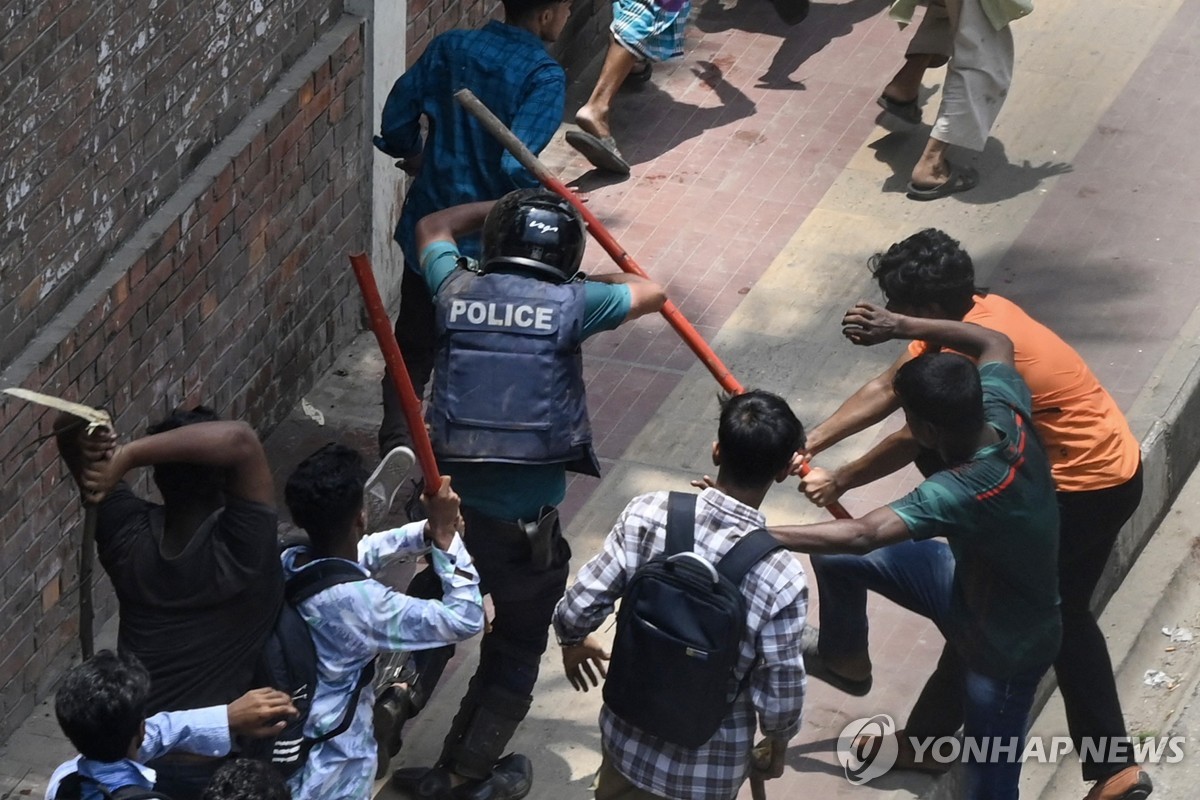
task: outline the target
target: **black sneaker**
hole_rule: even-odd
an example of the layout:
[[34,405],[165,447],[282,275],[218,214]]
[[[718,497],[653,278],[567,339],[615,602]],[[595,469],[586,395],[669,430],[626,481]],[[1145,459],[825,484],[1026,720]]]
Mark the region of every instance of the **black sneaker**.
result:
[[482,780],[457,787],[453,792],[454,800],[522,800],[532,789],[532,765],[529,759],[521,754],[513,753],[502,758],[496,763],[490,776]]
[[394,772],[391,779],[392,787],[411,800],[455,800],[456,796],[451,788],[451,780],[449,771],[442,767],[412,767],[399,769]]

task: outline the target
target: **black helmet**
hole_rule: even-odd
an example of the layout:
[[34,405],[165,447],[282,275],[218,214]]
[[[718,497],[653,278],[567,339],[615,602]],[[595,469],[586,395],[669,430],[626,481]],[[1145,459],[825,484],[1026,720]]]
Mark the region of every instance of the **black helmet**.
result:
[[566,200],[545,189],[522,189],[507,194],[497,202],[486,218],[483,230],[483,245],[482,272],[527,271],[536,273],[537,277],[562,283],[572,279],[579,271],[585,244],[585,227],[577,212]]

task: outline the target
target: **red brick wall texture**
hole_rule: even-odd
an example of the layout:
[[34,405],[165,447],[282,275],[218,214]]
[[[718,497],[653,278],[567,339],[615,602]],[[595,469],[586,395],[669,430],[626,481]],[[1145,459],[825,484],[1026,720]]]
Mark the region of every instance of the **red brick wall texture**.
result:
[[[361,26],[343,15],[341,0],[0,0],[0,370],[8,381],[111,409],[121,432],[136,434],[175,405],[203,402],[264,432],[278,422],[357,330],[359,301],[344,256],[365,243],[368,134],[364,124]],[[50,688],[70,658],[77,654],[79,501],[50,441],[36,441],[49,431],[53,415],[12,400],[0,402],[0,742]],[[98,622],[114,611],[110,587],[98,570]],[[229,157],[196,168],[214,150]],[[158,222],[154,236],[141,227],[149,220]]]

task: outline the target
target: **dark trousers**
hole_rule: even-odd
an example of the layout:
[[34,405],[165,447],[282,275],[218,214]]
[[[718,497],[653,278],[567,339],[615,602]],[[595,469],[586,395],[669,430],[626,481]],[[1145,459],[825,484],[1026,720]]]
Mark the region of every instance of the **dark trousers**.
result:
[[[955,561],[948,545],[940,540],[906,541],[879,549],[865,556],[837,555],[813,555],[812,566],[820,588],[820,653],[825,656],[850,656],[867,651],[868,625],[866,606],[868,590],[877,592],[901,606],[932,620],[949,642],[963,636],[951,611],[954,592]],[[1012,754],[1004,759],[968,761],[966,800],[1017,800],[1021,762],[1015,758],[1023,752],[1026,728],[1037,685],[1046,668],[1046,664],[1001,679],[957,663],[959,684],[952,696],[964,721],[964,734],[979,742],[1018,742]]]
[[[422,275],[406,263],[402,280],[400,307],[394,330],[396,338],[418,398],[423,396],[433,369],[436,341],[434,305],[428,288]],[[412,446],[412,437],[403,413],[399,397],[393,385],[390,371],[386,371],[382,380],[383,418],[378,435],[378,441],[381,457],[396,446]]]
[[481,577],[481,593],[490,594],[495,614],[491,629],[484,635],[481,645],[481,658],[477,674],[484,677],[485,683],[495,684],[517,694],[531,694],[537,678],[540,659],[548,644],[549,630],[555,606],[564,593],[569,575],[570,547],[559,531],[552,545],[554,555],[549,569],[541,570],[533,566],[531,546],[523,529],[516,524],[499,520],[465,506],[462,510],[465,525],[464,541]]
[[[534,551],[523,528],[516,523],[500,520],[463,505],[464,540],[481,578],[481,591],[491,596],[495,614],[491,627],[482,637],[479,664],[445,741],[440,763],[465,777],[484,778],[527,713],[538,674],[541,657],[547,647],[552,613],[564,592],[569,572],[570,547],[555,523],[544,565],[535,564]],[[441,648],[412,654],[421,694],[427,697],[436,684],[453,648]],[[429,588],[428,570],[416,575],[409,594]]]
[[[1064,702],[1069,731],[1077,753],[1083,754],[1082,740],[1125,738],[1127,734],[1106,642],[1091,609],[1091,599],[1118,534],[1139,504],[1143,488],[1143,474],[1140,466],[1133,477],[1118,486],[1092,491],[1057,493],[1060,516],[1059,578],[1063,628],[1062,643],[1054,668]],[[906,733],[915,736],[939,736],[953,734],[963,722],[963,667],[952,647],[946,646],[936,669],[923,689],[909,717]],[[1083,779],[1088,782],[1103,779],[1134,763],[1131,752],[1126,758],[1098,761],[1091,757],[1082,760]]]

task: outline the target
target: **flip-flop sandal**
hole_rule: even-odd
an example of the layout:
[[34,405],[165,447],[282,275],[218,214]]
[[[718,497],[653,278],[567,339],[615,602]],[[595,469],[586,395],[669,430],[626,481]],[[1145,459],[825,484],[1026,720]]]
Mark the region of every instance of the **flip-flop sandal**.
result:
[[631,71],[622,84],[622,89],[634,90],[639,89],[651,80],[653,73],[653,63],[649,61],[640,61],[641,69],[636,69]]
[[367,511],[368,525],[372,531],[383,522],[390,510],[393,501],[406,476],[415,464],[415,455],[411,449],[401,446],[393,449],[386,455],[367,480],[364,489],[364,499]]
[[877,105],[889,114],[903,122],[912,125],[920,125],[922,114],[919,104],[919,100],[915,98],[913,100],[904,102],[881,95],[877,99]]
[[814,677],[845,693],[858,697],[866,696],[872,688],[873,678],[869,676],[863,679],[851,679],[841,675],[828,668],[818,650],[819,629],[807,625],[802,635],[801,645],[805,671],[809,677]]
[[779,18],[787,25],[794,26],[805,20],[808,15],[810,4],[809,0],[772,0],[772,4]]
[[621,155],[616,146],[614,138],[610,136],[602,139],[584,131],[573,131],[567,131],[565,138],[567,143],[579,152],[594,166],[602,170],[623,175],[630,175],[630,167]]
[[972,167],[960,167],[948,162],[946,162],[950,171],[950,175],[946,182],[930,187],[920,187],[910,181],[907,187],[906,196],[912,200],[925,201],[939,199],[953,194],[970,190],[978,184],[978,171]]

